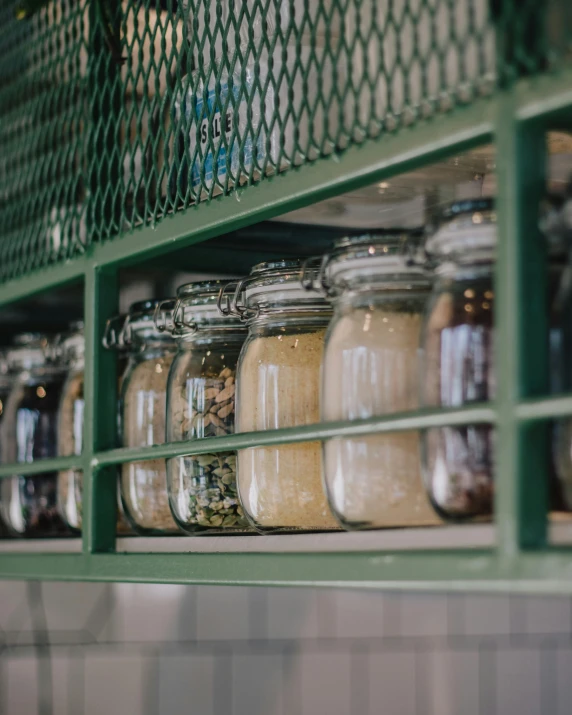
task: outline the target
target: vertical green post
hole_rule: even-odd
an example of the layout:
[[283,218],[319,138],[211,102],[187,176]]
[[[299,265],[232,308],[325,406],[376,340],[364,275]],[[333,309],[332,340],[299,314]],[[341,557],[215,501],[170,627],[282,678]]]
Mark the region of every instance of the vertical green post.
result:
[[549,351],[546,250],[538,226],[540,200],[545,191],[545,172],[546,154],[544,128],[536,122],[521,122],[516,116],[513,97],[506,95],[500,99],[496,138],[498,190],[498,218],[499,238],[496,277],[496,340],[498,427],[496,438],[496,514],[500,555],[511,559],[523,548],[540,548],[545,544],[547,527],[549,464],[549,437],[547,424],[520,425],[516,417],[516,407],[520,399],[549,394]]
[[84,313],[86,330],[84,393],[85,402],[84,445],[83,548],[85,554],[115,550],[115,539],[117,500],[117,486],[116,471],[115,467],[99,469],[93,463],[94,454],[98,451],[113,448],[116,444],[117,385],[116,356],[110,351],[103,348],[102,339],[107,319],[117,312],[118,296],[117,269],[103,268],[91,266],[85,277]]

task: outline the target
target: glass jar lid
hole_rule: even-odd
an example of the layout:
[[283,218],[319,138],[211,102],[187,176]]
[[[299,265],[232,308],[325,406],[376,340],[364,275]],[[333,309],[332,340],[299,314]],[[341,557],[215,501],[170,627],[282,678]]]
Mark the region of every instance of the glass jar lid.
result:
[[228,280],[208,280],[183,284],[177,290],[177,298],[173,302],[171,323],[164,321],[158,324],[159,330],[170,330],[175,337],[183,337],[193,335],[205,329],[227,329],[242,330],[243,326],[238,318],[233,315],[221,313],[218,308],[219,296],[224,293],[229,285],[235,285],[236,281]]
[[83,362],[85,354],[85,348],[84,325],[83,321],[75,321],[69,324],[69,332],[61,337],[60,353],[63,360],[66,364]]
[[8,369],[11,373],[31,370],[45,366],[47,362],[47,357],[50,341],[46,335],[38,333],[26,332],[15,336],[12,346],[7,350],[6,357]]
[[219,310],[226,315],[235,315],[246,321],[253,320],[265,314],[287,311],[306,312],[331,312],[331,305],[322,294],[311,286],[309,290],[305,287],[304,280],[310,273],[310,280],[317,276],[318,268],[310,265],[302,258],[289,258],[259,263],[254,266],[248,276],[228,286],[229,290],[222,292],[219,297]]
[[436,230],[427,240],[425,246],[428,256],[440,263],[445,262],[462,264],[481,263],[489,263],[494,261],[497,242],[497,222],[493,198],[487,197],[478,199],[473,199],[453,202],[445,208],[441,215],[439,225]]
[[3,349],[0,352],[0,389],[4,390],[9,386],[11,382],[9,372],[9,368],[7,356],[7,351]]
[[167,324],[172,321],[173,300],[149,299],[133,303],[130,307],[127,315],[119,315],[108,320],[103,340],[104,347],[131,351],[131,350],[142,351],[148,346],[155,343],[173,343],[172,336],[156,326],[162,323]]
[[[335,296],[346,290],[356,290],[375,286],[393,288],[399,285],[426,287],[430,282],[421,256],[422,232],[403,229],[393,229],[376,233],[345,237],[335,242],[332,251],[323,257],[317,276],[318,285],[330,296]],[[306,275],[305,285],[311,287],[311,276]]]

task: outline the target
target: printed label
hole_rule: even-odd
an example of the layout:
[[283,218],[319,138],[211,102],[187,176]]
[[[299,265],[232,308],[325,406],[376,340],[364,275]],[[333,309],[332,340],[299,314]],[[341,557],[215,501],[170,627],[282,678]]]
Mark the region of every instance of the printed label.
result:
[[[215,177],[223,184],[227,171],[227,155],[232,173],[236,178],[239,166],[239,153],[240,139],[244,134],[248,134],[243,146],[243,166],[247,172],[252,165],[253,157],[253,142],[251,134],[256,131],[260,118],[260,103],[252,102],[252,130],[248,132],[246,119],[249,93],[252,84],[247,83],[240,102],[233,107],[227,100],[232,90],[236,101],[239,95],[239,88],[235,85],[229,86],[228,79],[223,76],[220,80],[218,98],[215,89],[215,79],[210,80],[205,106],[204,91],[198,91],[194,94],[188,93],[185,109],[185,114],[190,126],[189,148],[191,157],[195,157],[190,172],[191,185],[194,190],[202,185],[208,189],[212,184]],[[256,156],[259,161],[264,155],[264,145],[262,135],[256,146]],[[205,181],[201,182],[201,172]],[[195,158],[197,145],[199,149]]]

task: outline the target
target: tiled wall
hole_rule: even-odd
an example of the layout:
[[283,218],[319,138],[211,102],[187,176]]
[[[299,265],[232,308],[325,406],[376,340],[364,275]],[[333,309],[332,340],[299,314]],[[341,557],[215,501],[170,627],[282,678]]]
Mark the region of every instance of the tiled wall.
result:
[[270,715],[569,715],[572,711],[572,601],[568,598],[505,596],[382,593],[366,591],[119,585],[2,583],[0,587],[0,714],[8,715]]

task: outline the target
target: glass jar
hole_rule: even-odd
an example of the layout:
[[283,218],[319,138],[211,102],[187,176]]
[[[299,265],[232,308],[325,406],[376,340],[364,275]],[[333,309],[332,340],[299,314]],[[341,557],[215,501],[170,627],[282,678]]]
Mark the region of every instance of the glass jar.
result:
[[[420,238],[399,230],[380,234],[342,239],[335,244],[333,252],[323,260],[320,284],[327,287],[336,308],[326,338],[323,368],[321,417],[325,421],[356,420],[417,409],[419,405],[419,346],[422,317],[430,286],[427,274],[412,257],[419,249]],[[349,438],[335,438],[324,443],[324,474],[330,507],[342,525],[349,530],[431,525],[441,522],[430,505],[422,480],[419,459],[419,432],[410,431]]]
[[[63,339],[61,347],[61,354],[68,371],[67,376],[62,392],[58,413],[58,455],[63,456],[81,455],[83,442],[84,404],[84,351],[85,346],[82,321],[70,325],[70,334]],[[58,500],[60,511],[71,530],[80,531],[82,522],[82,503],[83,475],[81,470],[69,469],[58,473]]]
[[[230,307],[247,321],[249,332],[240,356],[237,371],[237,431],[271,430],[319,422],[320,373],[326,329],[333,313],[329,304],[319,293],[305,291],[300,280],[302,261],[289,259],[259,264],[253,268],[249,277],[238,284]],[[314,531],[335,529],[339,527],[329,509],[322,483],[322,458],[320,442],[314,442],[251,448],[238,451],[237,475],[240,498],[246,515],[260,532],[285,531]]]
[[[167,441],[172,442],[200,439],[234,433],[235,425],[235,378],[237,361],[246,336],[246,329],[238,318],[231,316],[221,316],[217,308],[218,294],[229,282],[218,281],[185,284],[178,289],[172,328],[177,338],[178,350],[169,375],[167,427]],[[226,534],[252,531],[238,501],[236,479],[236,451],[173,458],[167,461],[170,504],[177,523],[186,531],[193,534]]]
[[[11,379],[8,370],[8,364],[5,352],[3,350],[0,354],[0,427],[2,422],[2,418],[5,410],[6,402],[10,391],[11,383]],[[0,515],[0,538],[4,538],[9,534],[3,522]],[[1,453],[1,440],[0,443],[0,463],[2,462]]]
[[[444,211],[442,226],[426,242],[427,253],[434,259],[436,279],[424,322],[422,342],[423,354],[421,396],[423,406],[430,407],[458,407],[494,399],[496,386],[493,357],[493,330],[494,296],[492,277],[497,236],[493,199],[480,199],[453,203]],[[487,424],[428,429],[423,435],[422,462],[425,481],[429,496],[438,513],[443,517],[454,520],[473,518],[489,519],[493,509],[494,480],[493,469],[493,428]]]
[[[52,351],[46,336],[28,333],[16,337],[13,348],[8,351],[8,364],[13,377],[13,386],[7,399],[2,422],[1,438],[3,463],[26,463],[57,456],[57,411],[65,378],[65,366],[51,357]],[[15,535],[26,537],[45,537],[69,534],[67,527],[59,513],[57,501],[57,473],[43,473],[31,476],[16,476],[0,480],[0,512],[5,523]]]
[[[149,300],[135,303],[131,306],[116,344],[127,350],[128,362],[122,379],[120,405],[120,430],[122,447],[146,447],[164,443],[166,424],[166,395],[168,374],[175,354],[175,343],[172,336],[158,330],[154,323],[154,312],[161,301]],[[121,468],[120,485],[123,508],[135,531],[140,534],[166,534],[179,532],[169,509],[165,459],[155,459],[125,463]]]
[[[572,390],[572,255],[569,250],[572,245],[572,201],[569,197],[560,202],[556,197],[548,197],[541,225],[549,250],[560,258],[558,265],[551,264],[551,272],[552,276],[550,296],[550,361],[551,395],[566,394]],[[550,517],[569,519],[572,508],[572,419],[566,418],[552,422],[552,444],[553,470],[556,478],[551,490],[554,511]],[[554,512],[567,512],[565,515]]]
[[[85,346],[83,321],[78,321],[71,324],[69,334],[63,338],[58,350],[67,369],[67,376],[63,388],[58,413],[58,456],[81,456],[83,443],[84,413],[84,362]],[[69,469],[58,472],[58,502],[60,512],[72,531],[79,532],[82,527],[83,475],[82,470]],[[131,529],[126,519],[118,499],[117,533],[123,535],[131,533]]]
[[[6,351],[2,351],[0,354],[0,423],[1,425],[4,414],[7,400],[12,384],[12,379],[9,373],[9,369]],[[0,463],[2,462],[1,441],[0,442]]]

